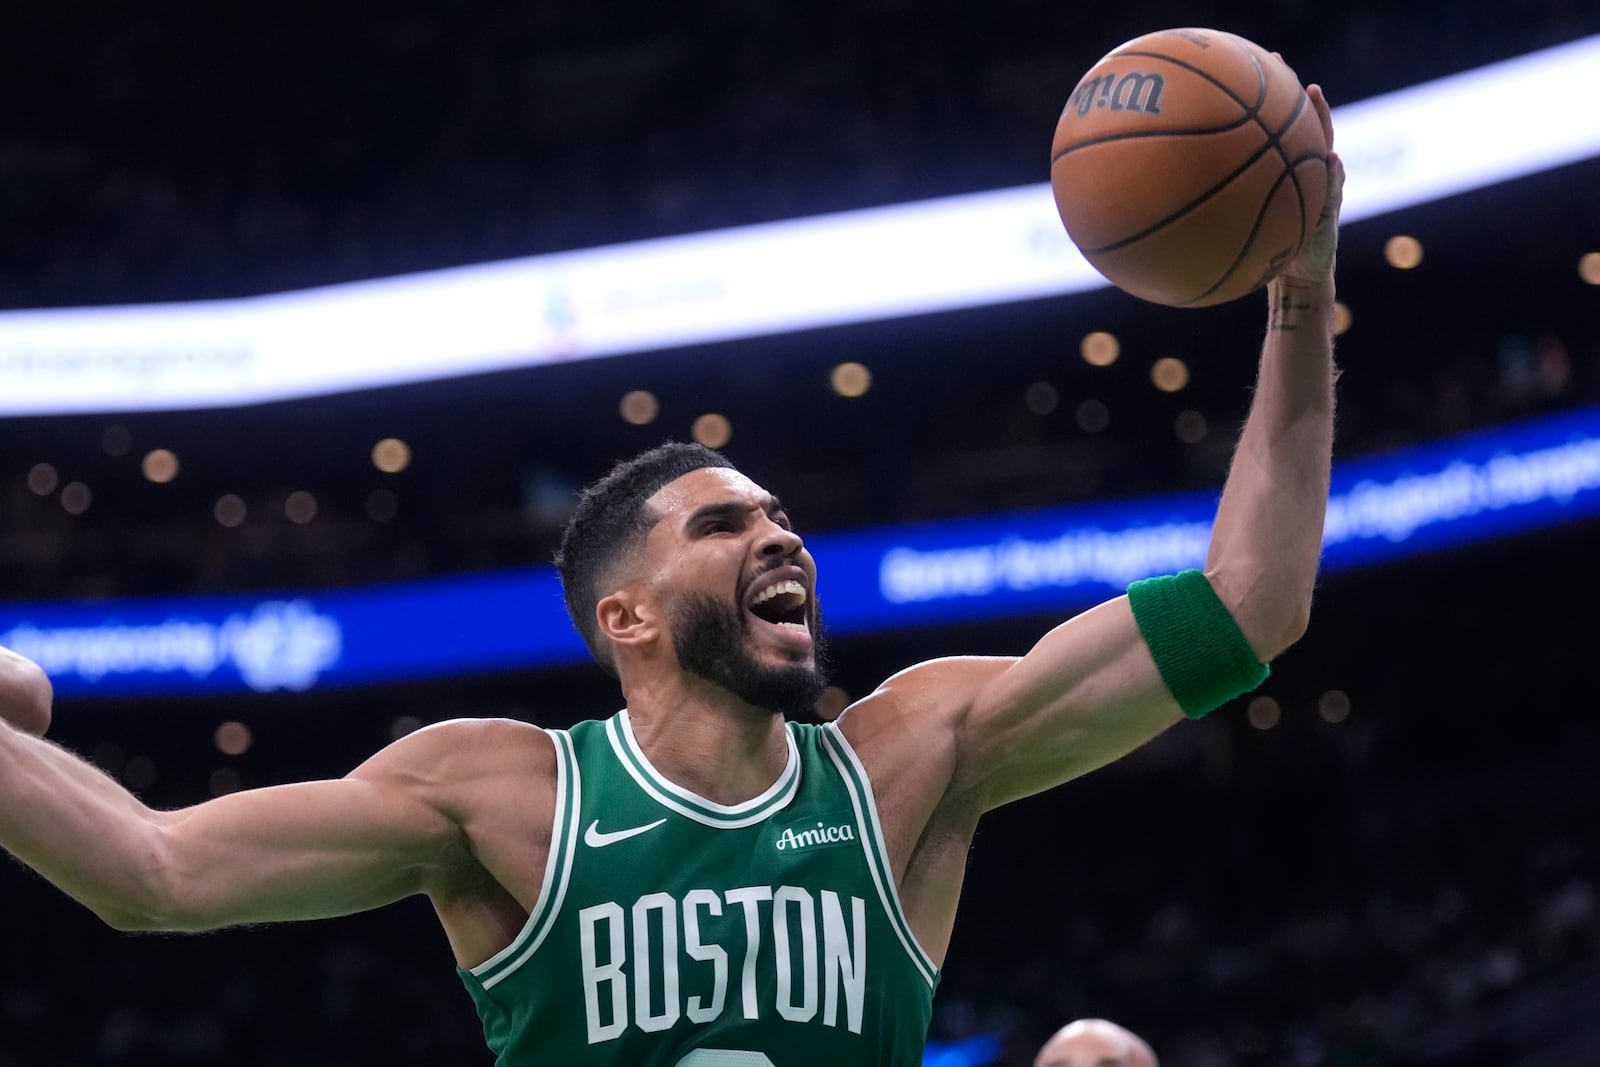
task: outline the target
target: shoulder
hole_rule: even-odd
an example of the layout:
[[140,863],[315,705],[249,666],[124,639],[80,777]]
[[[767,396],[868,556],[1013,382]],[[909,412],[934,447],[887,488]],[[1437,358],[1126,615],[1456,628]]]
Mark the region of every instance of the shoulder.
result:
[[354,772],[373,780],[391,793],[429,806],[465,832],[480,857],[506,852],[512,842],[547,840],[556,803],[557,755],[550,731],[522,721],[500,718],[451,719],[424,727],[388,745]]
[[447,719],[418,729],[394,742],[383,751],[469,758],[481,758],[497,755],[508,749],[517,752],[550,750],[552,744],[549,731],[533,724],[509,718],[491,717]]
[[988,656],[953,656],[926,661],[900,671],[886,679],[873,693],[848,707],[839,719],[843,732],[854,741],[854,732],[880,729],[891,722],[924,729],[942,724],[955,725],[986,685],[1016,663],[1016,657]]
[[925,804],[933,801],[948,786],[955,769],[961,729],[974,701],[986,686],[1017,662],[1014,657],[960,656],[926,661],[890,676],[875,691],[845,709],[835,726],[861,759],[879,794],[909,785]]
[[555,776],[555,750],[549,731],[532,724],[507,718],[462,718],[443,721],[423,727],[389,744],[355,770],[357,777],[399,779],[413,785],[439,790],[496,783],[509,777],[525,781]]

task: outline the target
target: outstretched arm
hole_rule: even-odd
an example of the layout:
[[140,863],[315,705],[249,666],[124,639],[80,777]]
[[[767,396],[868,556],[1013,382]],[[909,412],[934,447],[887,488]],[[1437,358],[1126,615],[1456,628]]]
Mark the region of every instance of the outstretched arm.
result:
[[154,811],[96,768],[57,746],[0,721],[0,846],[117,928],[135,930],[202,930],[237,924],[325,917],[357,911],[450,885],[468,875],[475,864],[462,828],[438,803],[439,785],[462,746],[447,725],[424,730],[390,746],[344,778],[245,791],[176,811]]
[[[1224,487],[1212,533],[1204,575],[1258,660],[1268,663],[1305,632],[1319,560],[1331,465],[1335,374],[1332,357],[1333,271],[1343,180],[1342,163],[1330,153],[1328,197],[1318,230],[1298,257],[1268,287],[1268,323],[1252,405]],[[1057,627],[1018,661],[960,661],[929,667],[951,672],[952,688],[973,691],[972,703],[956,713],[951,789],[969,796],[979,811],[1039,791],[1111,761],[1149,740],[1179,719],[1180,708],[1161,673],[1126,597],[1119,597]],[[1331,115],[1319,87],[1308,89],[1332,143]]]
[[[1321,224],[1298,260],[1269,284],[1267,332],[1251,412],[1235,451],[1214,524],[1205,573],[1264,663],[1301,637],[1308,623],[1313,587],[1318,568],[1330,479],[1336,370],[1333,364],[1334,265],[1344,177],[1342,161],[1330,153],[1328,199]],[[1319,86],[1308,90],[1323,119],[1329,145],[1333,139],[1331,120]]]

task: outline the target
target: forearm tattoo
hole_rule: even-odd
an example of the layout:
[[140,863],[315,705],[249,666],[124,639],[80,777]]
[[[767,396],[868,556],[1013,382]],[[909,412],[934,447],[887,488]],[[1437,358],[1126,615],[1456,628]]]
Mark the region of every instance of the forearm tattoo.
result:
[[1311,309],[1311,302],[1302,294],[1297,294],[1293,289],[1283,288],[1271,302],[1268,323],[1268,331],[1292,332],[1299,328],[1299,322],[1303,314]]

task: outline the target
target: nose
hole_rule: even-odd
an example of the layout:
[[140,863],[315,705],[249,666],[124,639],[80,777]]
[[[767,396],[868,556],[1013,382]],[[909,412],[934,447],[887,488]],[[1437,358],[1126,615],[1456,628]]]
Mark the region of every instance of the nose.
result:
[[759,555],[764,558],[793,556],[803,548],[803,539],[795,532],[780,525],[769,518],[765,520],[757,548]]

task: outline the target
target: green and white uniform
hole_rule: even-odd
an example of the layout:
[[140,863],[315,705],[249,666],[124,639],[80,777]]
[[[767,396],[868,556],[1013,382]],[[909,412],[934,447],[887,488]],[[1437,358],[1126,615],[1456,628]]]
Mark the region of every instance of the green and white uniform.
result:
[[834,725],[788,724],[788,762],[778,780],[760,796],[733,806],[714,804],[668,781],[644,757],[626,713],[551,732],[557,755],[557,808],[543,887],[525,926],[509,947],[462,975],[501,1067],[815,1067],[822,1064],[915,1067],[921,1063],[938,971],[911,935],[889,867],[870,785],[853,751]]

